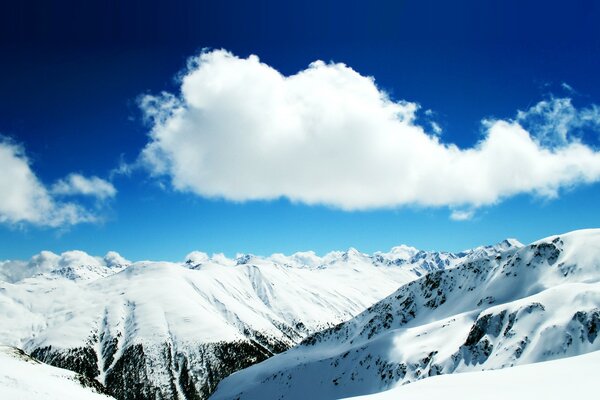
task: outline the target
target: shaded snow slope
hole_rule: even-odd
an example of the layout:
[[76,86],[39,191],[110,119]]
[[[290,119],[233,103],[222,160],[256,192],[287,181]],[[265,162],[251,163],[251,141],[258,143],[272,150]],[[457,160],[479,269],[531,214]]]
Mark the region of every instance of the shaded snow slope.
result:
[[600,328],[600,230],[584,230],[544,239],[521,248],[510,247],[500,254],[487,254],[485,248],[480,248],[482,257],[463,260],[456,267],[432,272],[403,286],[394,293],[348,321],[310,336],[295,348],[230,376],[219,385],[212,399],[304,399],[332,399],[374,393],[430,376],[476,370],[501,368],[573,356],[600,349],[600,342],[597,338]]
[[583,398],[595,398],[598,394],[597,380],[598,376],[597,368],[600,364],[600,350],[588,354],[550,361],[497,370],[452,374],[432,377],[376,394],[356,397],[351,400],[428,400],[438,398],[443,398],[449,400],[507,400],[529,400],[533,399],[562,400],[575,396]]
[[310,334],[335,325],[360,313],[404,284],[432,271],[451,267],[465,260],[498,253],[505,244],[484,247],[458,254],[419,251],[405,246],[396,248],[388,253],[365,254],[353,249],[343,252],[333,252],[321,257],[310,252],[264,257],[242,254],[231,260],[221,255],[210,256],[199,252],[190,253],[183,263],[155,262],[129,262],[113,252],[102,258],[88,256],[81,252],[68,252],[60,255],[44,252],[21,265],[24,271],[15,271],[15,262],[4,262],[1,269],[10,279],[0,283],[0,343],[20,347],[45,362],[73,370],[100,381],[116,398],[162,399],[207,398],[222,378],[236,371],[266,359],[297,344]]
[[28,356],[20,350],[12,347],[0,346],[0,398],[4,400],[108,400],[113,398],[99,393],[96,385],[82,376],[73,372],[44,364]]

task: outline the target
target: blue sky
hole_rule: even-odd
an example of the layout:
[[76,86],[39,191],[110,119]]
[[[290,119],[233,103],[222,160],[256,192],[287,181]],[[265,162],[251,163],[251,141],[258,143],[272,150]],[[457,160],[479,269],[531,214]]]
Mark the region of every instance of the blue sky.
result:
[[[319,253],[352,246],[368,252],[403,243],[426,249],[457,250],[514,237],[525,242],[563,231],[600,226],[600,185],[595,178],[565,181],[554,196],[543,195],[530,188],[478,205],[470,198],[462,205],[429,205],[424,198],[379,206],[351,206],[307,204],[301,194],[293,198],[249,200],[255,193],[221,192],[218,199],[203,196],[208,182],[186,181],[183,190],[172,183],[175,173],[156,174],[156,166],[139,166],[139,155],[151,140],[152,122],[145,118],[139,102],[142,95],[156,95],[163,91],[178,95],[188,58],[199,55],[202,49],[225,49],[241,60],[255,53],[265,65],[288,77],[306,69],[315,60],[345,64],[363,77],[370,75],[393,102],[402,100],[421,105],[413,124],[426,127],[434,120],[442,129],[439,141],[466,149],[473,147],[487,135],[481,119],[515,120],[518,110],[528,110],[543,101],[568,97],[577,111],[593,110],[600,101],[600,6],[593,1],[565,2],[417,2],[251,2],[135,2],[64,2],[3,4],[0,14],[0,77],[0,133],[25,153],[31,170],[48,191],[73,173],[110,181],[117,193],[101,198],[73,192],[67,201],[94,212],[96,222],[59,223],[15,217],[0,224],[0,258],[26,258],[44,249],[59,252],[76,248],[98,255],[114,249],[130,259],[181,259],[190,251],[267,254],[312,249]],[[575,127],[574,138],[593,151],[599,148],[597,124]],[[469,220],[457,221],[449,217],[454,209],[473,214]],[[220,188],[220,165],[213,165],[210,184]],[[122,162],[134,168],[129,175],[111,174]],[[342,193],[323,193],[326,198],[349,198]],[[248,174],[251,185],[262,175]]]

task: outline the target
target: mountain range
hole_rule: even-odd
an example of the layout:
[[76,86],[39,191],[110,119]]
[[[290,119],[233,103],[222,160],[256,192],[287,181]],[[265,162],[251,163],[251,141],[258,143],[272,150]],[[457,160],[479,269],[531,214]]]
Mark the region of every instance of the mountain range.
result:
[[[498,251],[495,247],[484,247],[458,254],[419,251],[407,246],[399,246],[386,253],[364,254],[354,249],[318,256],[311,252],[265,257],[243,254],[231,259],[219,254],[211,256],[198,252],[191,253],[181,262],[130,262],[112,251],[103,257],[94,257],[80,251],[66,252],[60,255],[44,251],[27,261],[6,261],[0,264],[0,307],[1,311],[0,343],[22,349],[36,358],[55,366],[70,369],[99,382],[112,395],[120,399],[205,399],[213,392],[220,380],[232,373],[293,347],[312,334],[352,318],[402,285],[435,270],[451,267],[469,258]],[[515,244],[504,241],[498,248]]]
[[291,350],[228,377],[219,386],[212,399],[335,399],[376,393],[433,376],[462,372],[498,369],[562,358],[600,350],[600,342],[597,338],[600,328],[600,230],[585,230],[547,238],[522,247],[510,247],[495,255],[464,260],[455,267],[437,270],[402,286],[396,291],[350,320],[312,335]]
[[0,344],[20,349],[40,361],[76,372],[115,399],[323,399],[333,399],[400,390],[408,383],[439,375],[506,368],[562,358],[600,350],[600,341],[596,340],[600,325],[600,230],[584,230],[547,238],[526,246],[513,239],[457,253],[422,251],[405,245],[367,255],[354,249],[317,256],[313,251],[263,257],[244,253],[230,259],[221,254],[190,253],[180,262],[129,261],[113,251],[100,258],[76,250],[59,255],[45,251],[26,261],[0,261]]

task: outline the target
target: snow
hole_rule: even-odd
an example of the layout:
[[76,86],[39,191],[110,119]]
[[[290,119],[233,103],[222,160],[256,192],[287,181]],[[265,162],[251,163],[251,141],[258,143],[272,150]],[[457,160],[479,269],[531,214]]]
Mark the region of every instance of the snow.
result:
[[585,230],[552,237],[524,246],[511,242],[474,249],[471,254],[478,255],[461,259],[455,266],[433,272],[417,280],[407,283],[389,296],[348,321],[308,337],[302,344],[263,362],[238,372],[223,380],[213,396],[214,400],[233,398],[248,399],[273,398],[300,399],[309,397],[315,399],[331,399],[374,393],[434,375],[503,368],[563,358],[600,350],[600,341],[597,337],[600,330],[600,230]]
[[[183,263],[146,261],[130,262],[113,251],[102,257],[90,256],[80,251],[65,252],[59,255],[44,251],[27,262],[5,262],[3,271],[11,277],[0,283],[0,343],[19,347],[29,352],[48,346],[57,349],[69,349],[94,344],[100,372],[111,367],[125,348],[135,344],[151,344],[173,343],[174,349],[185,352],[203,343],[230,342],[248,340],[248,332],[257,332],[289,346],[295,345],[307,335],[351,318],[398,288],[433,269],[443,268],[458,262],[461,258],[450,253],[419,252],[403,246],[386,253],[368,255],[353,249],[343,252],[333,252],[321,257],[310,251],[286,256],[280,253],[269,257],[240,254],[234,261],[220,254],[210,256],[200,252],[189,253]],[[104,365],[97,337],[118,338],[118,348],[115,358]],[[402,263],[398,263],[399,248],[402,248]],[[412,258],[406,259],[408,253],[414,254]]]
[[[139,261],[131,262],[111,251],[104,257],[90,256],[78,250],[59,255],[47,252],[26,262],[6,261],[0,269],[7,278],[0,285],[0,343],[22,348],[29,353],[50,346],[52,351],[67,355],[71,349],[90,348],[97,359],[98,380],[104,384],[128,349],[142,344],[150,385],[168,388],[172,379],[180,373],[178,360],[189,362],[190,373],[203,379],[212,364],[221,362],[207,345],[250,343],[254,346],[264,346],[266,356],[296,345],[309,335],[353,318],[400,287],[433,271],[457,268],[463,263],[517,251],[518,246],[486,246],[458,254],[422,251],[406,246],[399,246],[386,253],[365,254],[353,248],[320,256],[311,251],[301,252],[290,255],[276,254],[267,257],[239,253],[233,260],[221,254],[189,253],[182,262]],[[333,358],[348,348],[347,343],[337,341],[326,350]],[[165,362],[164,350],[176,356]],[[301,354],[317,354],[302,349]]]
[[0,280],[12,283],[16,283],[24,279],[33,277],[39,275],[45,275],[46,278],[54,278],[58,275],[66,275],[71,279],[78,279],[87,280],[96,279],[100,277],[107,276],[119,271],[123,267],[131,263],[116,252],[110,251],[103,257],[96,257],[79,250],[72,250],[58,255],[49,251],[43,251],[32,257],[29,261],[12,260],[0,261]]
[[447,400],[504,400],[508,399],[517,400],[545,399],[550,400],[568,399],[574,395],[585,398],[595,398],[597,394],[597,369],[600,364],[600,351],[563,359],[496,370],[462,373],[437,376],[428,378],[383,392],[371,395],[352,397],[351,400],[428,400],[438,398],[443,398]]
[[4,400],[108,400],[113,398],[100,394],[87,387],[82,386],[76,373],[44,364],[30,358],[12,347],[0,346],[0,398]]

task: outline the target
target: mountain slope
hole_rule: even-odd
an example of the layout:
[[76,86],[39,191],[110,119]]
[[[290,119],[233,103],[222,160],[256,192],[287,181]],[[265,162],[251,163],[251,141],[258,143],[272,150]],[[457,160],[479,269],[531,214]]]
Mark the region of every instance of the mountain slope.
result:
[[510,248],[500,254],[465,260],[454,268],[436,271],[409,283],[349,321],[317,333],[304,340],[301,345],[229,377],[221,383],[212,399],[304,398],[331,399],[374,393],[430,376],[467,371],[500,368],[576,355],[600,349],[600,342],[597,338],[600,326],[600,230],[585,230],[548,238],[518,249]]
[[113,398],[98,392],[98,384],[76,373],[44,364],[28,356],[20,350],[12,347],[0,346],[0,398],[7,400],[108,400]]
[[576,396],[586,398],[594,398],[597,394],[597,368],[600,363],[600,350],[587,354],[556,360],[496,370],[443,375],[432,377],[376,394],[356,397],[351,400],[428,400],[440,397],[450,400],[503,400],[507,399],[518,400],[544,399],[549,400],[560,400]]
[[196,252],[189,254],[184,263],[150,262],[130,263],[113,252],[101,259],[81,252],[70,252],[60,255],[45,252],[26,263],[4,262],[0,266],[7,282],[0,282],[0,342],[23,348],[39,359],[56,366],[71,369],[101,382],[113,396],[123,399],[204,399],[210,395],[220,380],[233,372],[266,359],[298,343],[310,334],[349,319],[392,292],[399,286],[431,271],[452,266],[480,252],[499,252],[497,247],[482,248],[459,254],[421,252],[405,246],[393,249],[390,253],[363,254],[354,249],[319,257],[310,251],[289,256],[278,254],[266,258],[242,254],[233,259]]

